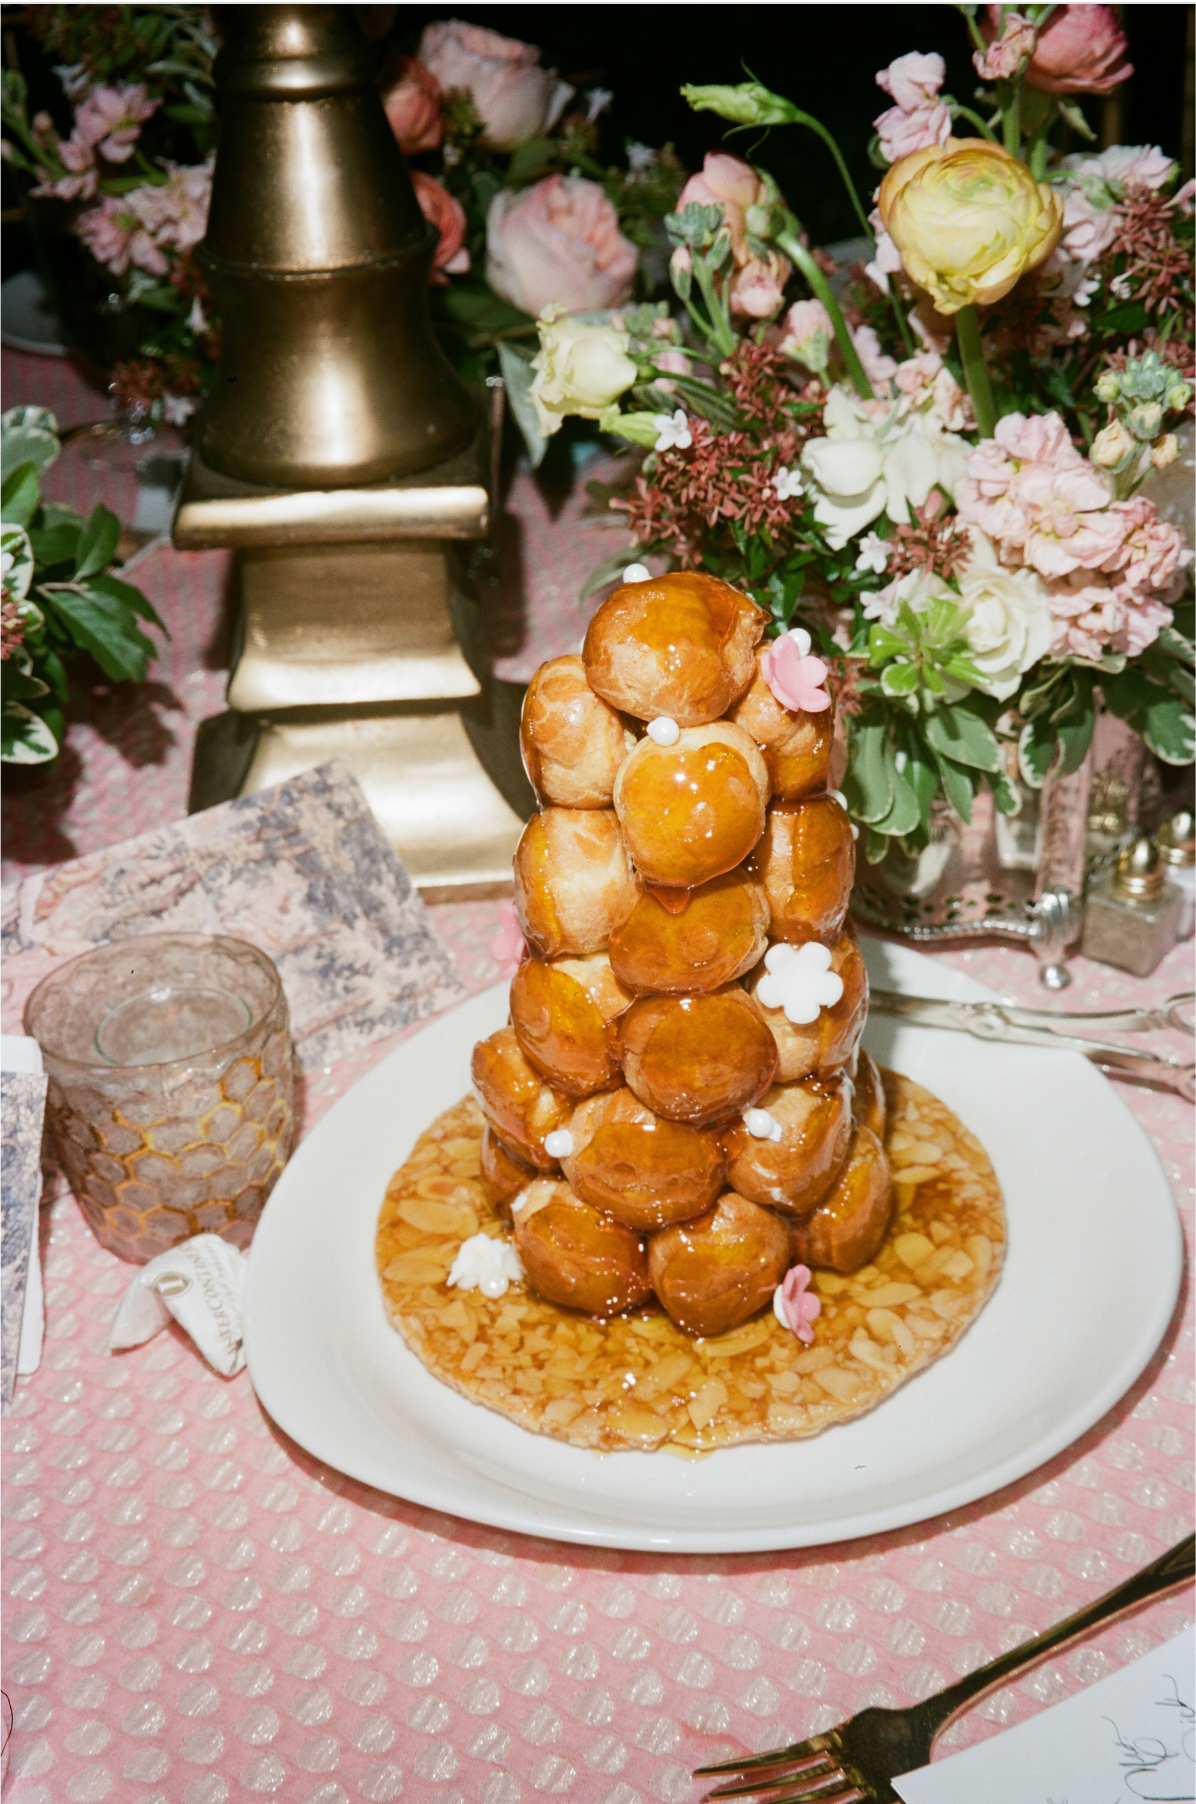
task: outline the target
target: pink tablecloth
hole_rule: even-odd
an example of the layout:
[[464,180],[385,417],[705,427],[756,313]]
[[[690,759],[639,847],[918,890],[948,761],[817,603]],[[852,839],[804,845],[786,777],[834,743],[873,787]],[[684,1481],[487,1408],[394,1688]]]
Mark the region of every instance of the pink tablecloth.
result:
[[[118,1358],[105,1353],[106,1330],[131,1270],[97,1247],[65,1193],[43,1213],[48,1332],[41,1370],[21,1382],[4,1431],[4,1686],[16,1710],[7,1798],[15,1804],[219,1804],[263,1795],[308,1804],[399,1798],[422,1804],[514,1804],[541,1794],[600,1804],[698,1798],[693,1765],[825,1728],[862,1705],[918,1699],[1097,1595],[1188,1532],[1192,1492],[1192,1321],[1188,1291],[1159,1353],[1126,1398],[1076,1445],[1021,1482],[964,1510],[883,1537],[770,1555],[689,1558],[588,1551],[501,1534],[376,1493],[321,1466],[272,1428],[244,1375],[220,1381],[175,1332]],[[195,721],[221,706],[223,555],[159,551],[137,573],[175,633],[147,694],[106,687],[83,700],[59,769],[20,777],[6,794],[7,877],[95,848],[182,813]],[[576,500],[554,515],[529,478],[518,481],[511,502],[523,547],[524,595],[505,598],[502,650],[510,674],[575,642],[585,612],[574,597],[592,552],[571,529]],[[1191,1615],[1191,1596],[1177,1593],[991,1697],[943,1739],[964,1746],[1072,1692],[1173,1634]],[[1175,1097],[1125,1087],[1123,1093],[1160,1153],[1192,1244],[1191,1112]],[[1187,987],[1191,951],[1177,948],[1146,985],[1079,960],[1068,1007],[1108,1007]],[[69,424],[99,411],[66,366],[6,356],[7,404],[43,399]],[[434,911],[470,990],[494,980],[494,907],[462,903]],[[1034,966],[1023,953],[1002,949],[956,952],[949,961],[1008,995],[1036,998]],[[332,1070],[309,1091],[307,1125],[388,1048],[384,1044]],[[56,476],[86,506],[81,465]],[[132,480],[106,498],[130,512]]]

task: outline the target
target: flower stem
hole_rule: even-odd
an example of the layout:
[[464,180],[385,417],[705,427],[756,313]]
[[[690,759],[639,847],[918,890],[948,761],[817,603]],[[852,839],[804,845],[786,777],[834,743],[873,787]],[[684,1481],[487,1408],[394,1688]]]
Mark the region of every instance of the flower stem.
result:
[[821,269],[795,232],[783,231],[776,239],[777,247],[795,263],[805,277],[815,295],[822,303],[830,319],[837,343],[856,391],[864,399],[874,399],[873,391],[852,340],[838,303]]
[[998,82],[998,98],[1002,114],[1004,148],[1012,155],[1021,158],[1021,81],[1016,79]]
[[974,304],[969,304],[958,311],[956,318],[957,340],[966,381],[971,396],[980,438],[991,438],[994,433],[996,418],[994,402],[981,342],[978,320]]

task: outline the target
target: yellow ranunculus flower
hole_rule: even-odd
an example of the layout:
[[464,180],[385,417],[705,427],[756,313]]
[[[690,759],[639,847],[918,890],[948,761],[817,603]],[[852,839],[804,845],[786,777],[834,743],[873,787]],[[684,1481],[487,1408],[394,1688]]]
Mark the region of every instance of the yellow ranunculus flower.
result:
[[1006,295],[1025,272],[1046,260],[1062,233],[1062,200],[1048,184],[1036,182],[1027,166],[999,145],[983,139],[949,140],[917,151],[892,164],[880,188],[878,202],[883,225],[898,248],[906,271],[914,282],[928,291],[940,313],[952,314],[973,303],[991,304]]
[[540,348],[531,364],[536,373],[529,392],[542,433],[547,437],[558,431],[566,415],[597,420],[636,380],[638,366],[626,355],[630,340],[627,332],[611,325],[590,325],[570,316],[563,307],[553,304],[544,309],[538,322]]

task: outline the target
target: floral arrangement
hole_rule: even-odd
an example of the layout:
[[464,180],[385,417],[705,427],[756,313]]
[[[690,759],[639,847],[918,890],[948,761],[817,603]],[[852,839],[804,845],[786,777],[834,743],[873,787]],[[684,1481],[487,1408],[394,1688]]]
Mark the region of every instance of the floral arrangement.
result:
[[867,215],[835,145],[815,119],[758,83],[683,89],[691,104],[747,129],[799,125],[828,138],[872,251],[851,273],[811,249],[770,175],[728,152],[710,153],[667,219],[676,305],[638,306],[590,324],[554,305],[542,312],[530,399],[544,435],[576,413],[636,447],[622,484],[591,491],[604,517],[619,516],[632,541],[594,571],[595,589],[633,559],[705,569],[741,586],[770,611],[779,647],[800,635],[794,668],[813,643],[828,669],[848,738],[843,788],[872,862],[896,840],[911,854],[927,844],[932,806],[944,800],[966,821],[984,783],[1005,814],[1020,810],[1020,790],[1084,760],[1100,699],[1172,764],[1194,757],[1192,608],[1183,595],[1193,552],[1148,496],[1151,476],[1175,461],[1193,397],[1192,184],[1177,189],[1178,167],[1154,147],[1068,152],[1056,139],[1092,136],[1072,96],[1105,93],[1130,73],[1125,38],[1110,6],[963,7],[984,89],[976,112],[943,93],[943,58],[910,52],[876,77],[892,104],[875,120],[874,158],[886,172]]
[[69,654],[86,651],[112,681],[142,681],[155,648],[138,626],[139,618],[166,630],[144,594],[112,573],[120,529],[115,515],[98,505],[86,521],[71,507],[42,500],[41,475],[61,450],[54,414],[38,406],[9,409],[0,420],[3,477],[0,498],[0,761],[25,764],[46,762],[58,756],[64,736]]
[[66,203],[71,230],[108,278],[106,307],[145,309],[146,327],[136,356],[118,364],[112,375],[115,399],[134,414],[184,423],[209,385],[219,349],[219,335],[192,252],[206,226],[217,128],[211,69],[217,45],[204,7],[184,6],[140,9],[91,6],[29,7],[23,22],[50,55],[62,58],[55,68],[72,111],[70,132],[62,134],[47,111],[29,116],[26,81],[16,69],[3,71],[2,116],[6,134],[0,149],[9,165],[24,172],[32,198]]
[[[666,278],[667,245],[660,222],[674,203],[685,176],[671,151],[630,144],[625,167],[605,167],[597,158],[600,115],[613,96],[596,88],[581,96],[540,63],[539,49],[477,26],[448,21],[426,27],[415,56],[388,56],[382,75],[383,106],[409,163],[417,201],[440,235],[431,273],[434,318],[463,374],[477,380],[503,359],[526,389],[514,342],[535,339],[535,318],[550,298],[561,298],[572,311],[615,306]],[[73,112],[70,132],[62,135],[44,111],[29,118],[26,85],[17,71],[4,72],[4,157],[27,176],[31,196],[70,206],[70,227],[125,305],[151,309],[158,323],[113,377],[119,404],[181,425],[207,391],[219,352],[220,330],[192,252],[206,230],[217,129],[211,68],[218,42],[206,8],[185,5],[138,10],[90,6],[31,7],[25,21],[51,54]]]

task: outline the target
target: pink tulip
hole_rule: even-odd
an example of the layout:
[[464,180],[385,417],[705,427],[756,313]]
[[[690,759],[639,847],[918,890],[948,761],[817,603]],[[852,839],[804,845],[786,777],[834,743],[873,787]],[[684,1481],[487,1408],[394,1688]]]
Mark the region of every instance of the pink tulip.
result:
[[420,170],[411,170],[411,177],[417,201],[425,218],[438,229],[439,239],[430,279],[432,285],[447,286],[447,274],[465,273],[470,267],[469,253],[464,248],[466,217],[462,205],[433,177]]
[[620,232],[616,209],[599,185],[583,178],[555,174],[520,192],[501,188],[488,213],[486,281],[503,299],[535,317],[554,301],[572,313],[620,306],[630,295],[637,265],[636,250]]
[[466,89],[485,127],[481,142],[488,147],[509,152],[552,127],[575,90],[559,80],[556,71],[541,68],[539,49],[480,26],[453,20],[427,25],[420,40],[418,57],[444,90]]
[[[1114,7],[1107,5],[1064,5],[1055,9],[1038,35],[1037,46],[1024,78],[1027,85],[1049,93],[1106,95],[1132,75],[1134,67],[1124,60],[1127,49],[1127,38],[1119,26]],[[989,4],[980,25],[987,40],[994,41],[1001,35],[1001,7]]]
[[442,98],[440,85],[434,74],[414,57],[396,56],[388,60],[383,70],[381,92],[388,121],[404,157],[436,149],[441,144],[443,128],[441,113]]

